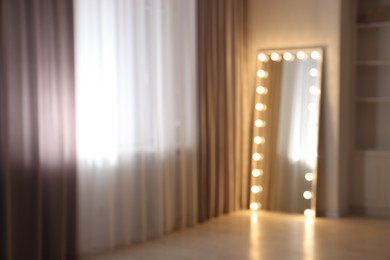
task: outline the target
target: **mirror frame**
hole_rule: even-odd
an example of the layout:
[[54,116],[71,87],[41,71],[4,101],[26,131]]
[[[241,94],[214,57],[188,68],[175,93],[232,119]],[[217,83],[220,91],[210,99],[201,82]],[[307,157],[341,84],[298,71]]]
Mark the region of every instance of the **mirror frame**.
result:
[[[252,151],[250,189],[250,210],[255,211],[262,209],[262,203],[266,195],[263,189],[264,178],[273,173],[266,172],[271,168],[267,167],[271,158],[268,158],[266,143],[267,120],[272,119],[272,110],[274,110],[271,106],[269,97],[272,92],[272,85],[266,85],[270,72],[265,69],[265,63],[272,62],[291,61],[295,59],[302,60],[312,59],[317,61],[317,68],[311,68],[308,72],[311,77],[316,78],[316,83],[307,87],[310,94],[318,96],[317,107],[310,113],[315,113],[316,120],[314,125],[311,129],[316,136],[316,140],[314,144],[316,153],[313,157],[313,166],[310,172],[306,172],[304,181],[310,184],[311,189],[303,190],[302,197],[303,200],[310,200],[310,207],[306,208],[303,213],[307,217],[316,217],[316,192],[317,186],[318,164],[319,121],[320,117],[323,65],[324,49],[321,47],[303,47],[301,48],[261,49],[257,51],[256,74],[256,82],[254,98],[253,121],[251,145]],[[302,109],[306,109],[309,104],[305,104]]]

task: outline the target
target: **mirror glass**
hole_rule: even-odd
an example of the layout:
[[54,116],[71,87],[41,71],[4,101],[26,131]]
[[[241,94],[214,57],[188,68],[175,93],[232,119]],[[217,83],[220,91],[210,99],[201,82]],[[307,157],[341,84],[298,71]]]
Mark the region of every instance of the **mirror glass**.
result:
[[256,82],[253,109],[252,169],[251,186],[251,201],[250,208],[255,211],[260,209],[291,213],[301,213],[308,217],[315,217],[318,137],[321,91],[321,83],[323,52],[321,48],[302,48],[304,49],[259,50],[257,54]]

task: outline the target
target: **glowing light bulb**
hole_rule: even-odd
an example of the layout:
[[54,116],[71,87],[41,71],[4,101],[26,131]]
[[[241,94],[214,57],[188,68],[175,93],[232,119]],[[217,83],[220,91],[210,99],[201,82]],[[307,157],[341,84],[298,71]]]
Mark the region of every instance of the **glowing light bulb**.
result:
[[281,60],[281,56],[277,53],[276,52],[272,53],[270,57],[271,57],[271,60],[276,61],[280,61]]
[[306,53],[302,51],[299,51],[296,56],[298,56],[296,57],[300,60],[305,60],[307,57]]
[[261,52],[258,56],[258,60],[262,62],[264,62],[268,61],[268,56],[266,54],[262,53]]
[[263,191],[263,187],[261,186],[255,185],[254,184],[251,188],[252,193],[257,194],[257,193],[261,193]]
[[252,202],[250,205],[250,209],[254,211],[259,209],[260,207],[261,209],[261,204],[260,203]]
[[309,89],[309,93],[315,95],[319,95],[321,92],[319,88],[315,86],[311,86]]
[[264,127],[265,125],[265,121],[259,119],[255,121],[255,126],[258,127]]
[[307,217],[314,217],[315,216],[315,212],[314,211],[310,209],[306,209],[304,212],[304,215]]
[[317,51],[313,51],[311,54],[311,58],[314,60],[318,60],[320,57],[321,56],[319,52]]
[[257,76],[260,78],[267,78],[268,76],[268,74],[265,70],[261,69],[257,71]]
[[255,107],[257,111],[265,111],[267,107],[266,106],[265,104],[261,103],[257,103]]
[[312,68],[312,70],[311,68],[309,72],[310,76],[315,77],[318,75],[318,70],[314,68]]
[[254,153],[252,156],[253,160],[258,161],[262,160],[264,158],[263,154],[259,153]]
[[294,58],[294,56],[289,52],[287,52],[283,54],[283,56],[284,60],[288,61],[292,61]]
[[265,138],[258,136],[257,136],[254,138],[254,142],[257,144],[263,144],[265,142]]
[[255,185],[254,184],[251,188],[251,192],[255,194],[259,193],[260,191],[260,190],[259,186]]
[[316,107],[316,105],[314,104],[309,104],[307,108],[308,108],[308,110],[312,112],[315,111]]
[[268,89],[262,86],[258,86],[256,89],[256,92],[259,94],[267,94],[268,90]]
[[263,170],[259,169],[254,169],[252,170],[252,174],[254,177],[258,177],[263,175]]
[[312,181],[313,179],[313,174],[310,172],[309,172],[305,174],[305,179],[308,181]]
[[312,193],[310,191],[305,191],[303,194],[303,196],[306,200],[307,198],[307,200],[312,198]]

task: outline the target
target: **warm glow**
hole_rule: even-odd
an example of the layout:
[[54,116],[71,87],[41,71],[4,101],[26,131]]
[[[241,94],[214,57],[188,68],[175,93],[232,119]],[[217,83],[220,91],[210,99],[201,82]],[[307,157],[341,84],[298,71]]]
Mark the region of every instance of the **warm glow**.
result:
[[309,89],[310,94],[317,95],[319,95],[321,92],[319,88],[315,86],[311,86]]
[[261,144],[265,143],[265,138],[258,136],[257,135],[254,139],[254,142],[257,144]]
[[311,68],[309,72],[310,76],[315,77],[318,75],[318,70],[314,68],[312,68],[312,70]]
[[303,197],[306,199],[311,199],[312,197],[312,193],[310,191],[306,191],[303,193]]
[[263,175],[263,171],[260,169],[254,169],[252,170],[252,174],[254,177],[258,177]]
[[298,56],[296,57],[300,60],[305,60],[307,57],[306,53],[302,51],[299,51],[296,56]]
[[294,58],[294,56],[289,52],[287,52],[283,54],[283,56],[284,60],[288,61],[292,61]]
[[305,179],[308,181],[312,181],[313,179],[313,173],[309,172],[305,174]]
[[253,160],[257,161],[262,160],[264,156],[263,155],[263,154],[258,153],[254,153],[252,156]]
[[314,218],[306,218],[305,221],[305,229],[303,241],[304,245],[304,251],[305,259],[314,259],[316,258],[314,254],[315,249],[314,242],[315,241],[314,236]]
[[264,62],[268,61],[268,56],[266,54],[262,53],[261,52],[258,56],[258,60],[262,62]]
[[265,104],[261,103],[257,103],[255,107],[257,111],[265,111],[267,107],[266,106]]
[[261,193],[263,190],[262,186],[255,185],[254,184],[251,188],[252,193],[257,194],[257,193]]
[[315,60],[318,60],[320,57],[320,53],[317,51],[313,51],[311,54],[311,58]]
[[256,224],[258,220],[258,216],[257,213],[252,213],[251,216],[251,222],[252,224]]
[[262,86],[258,86],[256,90],[257,93],[260,94],[267,94],[268,90],[268,89]]
[[281,56],[277,53],[276,52],[272,53],[270,57],[271,57],[271,60],[276,61],[280,61],[281,60]]
[[257,76],[260,78],[267,78],[268,77],[268,73],[265,71],[261,69],[257,71]]
[[253,201],[250,205],[250,209],[256,211],[254,210],[259,210],[257,209],[261,208],[261,204],[254,202]]
[[259,119],[255,121],[255,126],[258,127],[264,127],[265,125],[265,121]]
[[304,212],[304,215],[307,217],[314,217],[315,216],[315,212],[314,211],[310,209],[306,209]]

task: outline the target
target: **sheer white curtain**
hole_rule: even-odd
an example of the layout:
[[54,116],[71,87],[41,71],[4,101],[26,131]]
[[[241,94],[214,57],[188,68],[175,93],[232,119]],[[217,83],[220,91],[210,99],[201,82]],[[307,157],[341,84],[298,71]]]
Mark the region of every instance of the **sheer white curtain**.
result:
[[197,223],[197,142],[196,41],[195,0],[75,0],[75,29],[77,122],[79,219],[79,248],[82,254],[126,245],[161,235],[166,232]]

